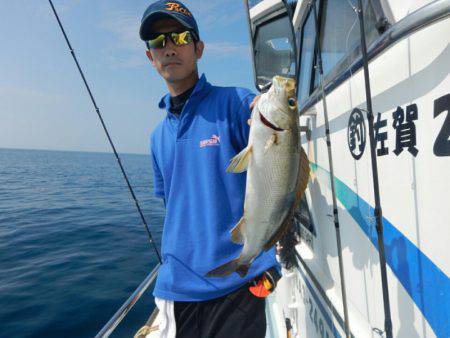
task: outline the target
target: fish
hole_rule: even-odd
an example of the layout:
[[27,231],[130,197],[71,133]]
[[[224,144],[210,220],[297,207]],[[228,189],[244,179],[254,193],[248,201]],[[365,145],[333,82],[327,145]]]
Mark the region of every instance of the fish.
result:
[[230,232],[232,242],[243,245],[242,251],[238,257],[208,272],[206,277],[224,277],[236,271],[241,277],[245,277],[253,261],[263,250],[267,251],[277,243],[285,234],[293,222],[295,211],[308,184],[310,168],[308,158],[300,143],[298,109],[294,79],[276,76],[272,80],[272,84],[269,90],[261,95],[253,108],[249,122],[250,130],[248,145],[241,152],[231,159],[227,172],[234,173],[241,173],[247,171],[245,197],[242,217]]

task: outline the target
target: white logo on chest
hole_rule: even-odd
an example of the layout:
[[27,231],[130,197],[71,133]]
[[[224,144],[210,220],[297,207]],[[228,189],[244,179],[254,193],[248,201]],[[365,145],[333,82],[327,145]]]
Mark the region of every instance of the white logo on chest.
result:
[[220,144],[220,137],[214,134],[211,137],[211,138],[203,140],[200,141],[200,148],[203,148],[209,146],[219,146]]

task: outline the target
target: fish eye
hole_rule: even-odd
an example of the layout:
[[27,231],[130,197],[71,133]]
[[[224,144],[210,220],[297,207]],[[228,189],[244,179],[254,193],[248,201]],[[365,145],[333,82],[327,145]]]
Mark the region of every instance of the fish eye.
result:
[[288,103],[291,108],[295,108],[296,106],[297,101],[296,100],[296,99],[292,97],[288,99]]

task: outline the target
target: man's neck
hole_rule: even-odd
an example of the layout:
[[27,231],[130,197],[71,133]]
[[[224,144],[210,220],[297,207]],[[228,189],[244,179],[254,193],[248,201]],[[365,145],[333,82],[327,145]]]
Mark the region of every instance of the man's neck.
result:
[[170,82],[166,81],[167,86],[170,94],[173,97],[177,96],[185,92],[191,88],[194,87],[197,82],[199,78],[197,73],[193,73],[189,78],[182,80],[184,81],[173,83],[175,82]]

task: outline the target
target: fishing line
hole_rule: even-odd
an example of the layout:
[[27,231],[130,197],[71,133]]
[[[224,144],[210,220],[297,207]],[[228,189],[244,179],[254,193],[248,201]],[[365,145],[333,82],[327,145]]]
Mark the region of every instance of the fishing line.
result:
[[330,182],[332,194],[333,212],[333,218],[335,227],[337,248],[339,267],[341,285],[341,289],[344,317],[344,328],[346,337],[350,338],[350,332],[348,310],[346,291],[343,260],[339,217],[338,212],[334,178],[334,172],[331,146],[330,129],[329,124],[327,102],[325,93],[324,82],[322,58],[320,45],[319,32],[319,22],[318,24],[316,1],[312,0],[312,9],[314,17],[315,26],[316,60],[316,66],[319,72],[320,83],[324,113],[327,149],[328,154],[330,178]]
[[148,235],[149,240],[157,256],[159,263],[162,264],[162,260],[146,221],[136,196],[125,171],[120,158],[118,154],[105,124],[102,116],[91,91],[90,86],[89,86],[73,49],[54,6],[52,0],[49,0],[49,2],[57,21],[60,28],[63,34],[71,54],[75,62],[91,100],[97,114],[111,146],[121,171],[126,182],[131,195],[133,199],[142,222],[145,228]]
[[382,285],[384,311],[385,315],[385,324],[384,322],[386,337],[388,338],[392,338],[392,324],[390,308],[390,303],[388,285],[384,241],[382,215],[382,211],[380,199],[378,173],[376,152],[375,154],[376,144],[374,138],[374,122],[372,104],[370,81],[368,63],[367,48],[366,44],[362,0],[358,0],[358,9],[357,9],[360,26],[360,34],[363,63],[365,85],[366,101],[368,111],[367,116],[369,124],[369,131],[371,158],[375,204],[374,214],[376,219],[376,227],[378,238],[378,247]]

